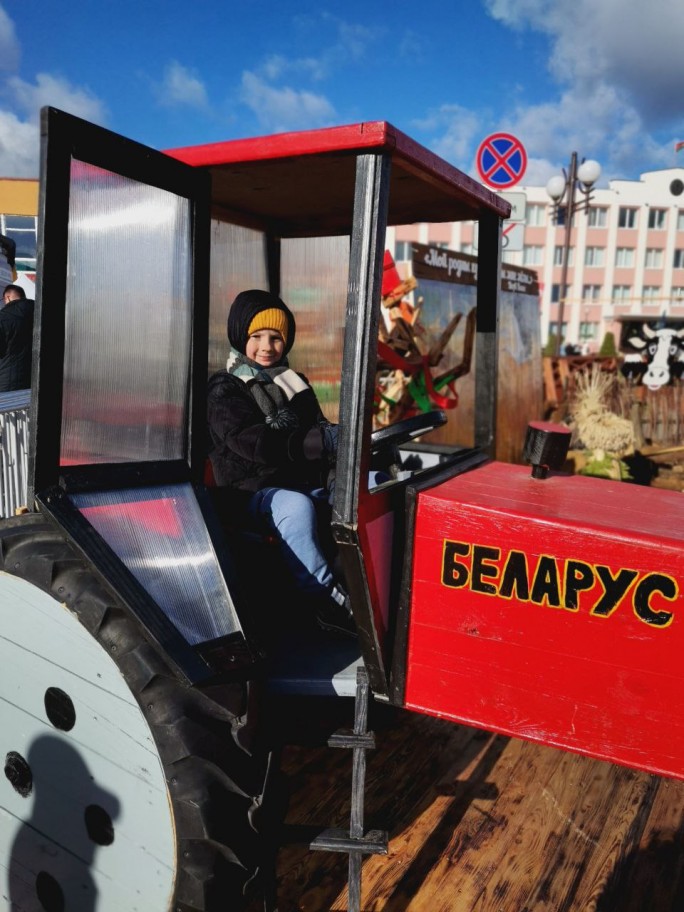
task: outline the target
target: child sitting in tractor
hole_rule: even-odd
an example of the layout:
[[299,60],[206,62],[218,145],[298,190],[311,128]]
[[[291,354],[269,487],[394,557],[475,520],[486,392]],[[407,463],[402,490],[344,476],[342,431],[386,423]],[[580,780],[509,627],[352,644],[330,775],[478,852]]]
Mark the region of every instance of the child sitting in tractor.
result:
[[230,309],[226,328],[231,348],[225,369],[210,377],[208,391],[209,453],[216,485],[230,489],[232,506],[257,525],[266,525],[274,535],[299,590],[312,605],[320,628],[356,636],[348,595],[334,577],[318,536],[316,502],[326,502],[337,449],[337,426],[325,419],[315,393],[304,376],[289,368],[287,357],[294,343],[296,326],[293,314],[278,296],[262,290],[247,290],[237,295]]

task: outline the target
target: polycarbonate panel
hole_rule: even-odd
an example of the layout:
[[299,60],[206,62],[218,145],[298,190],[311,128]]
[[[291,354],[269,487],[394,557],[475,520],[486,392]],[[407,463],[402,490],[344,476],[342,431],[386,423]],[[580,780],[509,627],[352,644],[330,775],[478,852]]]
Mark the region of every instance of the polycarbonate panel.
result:
[[228,351],[226,327],[229,306],[239,292],[251,288],[268,289],[264,233],[225,222],[213,220],[211,228],[211,270],[210,281],[209,374],[225,367]]
[[70,495],[71,501],[122,561],[187,641],[193,645],[239,631],[240,625],[192,488],[188,485],[165,486]]
[[176,459],[185,458],[191,333],[191,201],[72,158],[69,216],[68,271],[66,296],[63,418],[60,461],[62,465]]
[[297,323],[296,344],[289,359],[291,366],[305,374],[314,387],[326,417],[335,423],[339,417],[339,403],[349,264],[349,237],[283,239],[281,243],[281,296],[295,314]]

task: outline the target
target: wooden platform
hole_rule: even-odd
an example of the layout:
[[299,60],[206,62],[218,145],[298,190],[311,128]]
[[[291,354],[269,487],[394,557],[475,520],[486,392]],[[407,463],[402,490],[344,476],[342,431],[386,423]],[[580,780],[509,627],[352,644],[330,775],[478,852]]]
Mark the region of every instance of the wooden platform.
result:
[[[684,784],[600,762],[412,714],[392,712],[375,724],[379,748],[369,754],[366,826],[384,827],[390,832],[389,856],[373,856],[363,863],[362,910],[392,912],[653,912],[684,911]],[[288,747],[283,762],[293,788],[288,823],[347,826],[350,765],[348,752],[319,748]],[[346,856],[310,852],[297,845],[280,850],[278,865],[279,912],[339,912],[346,909]]]

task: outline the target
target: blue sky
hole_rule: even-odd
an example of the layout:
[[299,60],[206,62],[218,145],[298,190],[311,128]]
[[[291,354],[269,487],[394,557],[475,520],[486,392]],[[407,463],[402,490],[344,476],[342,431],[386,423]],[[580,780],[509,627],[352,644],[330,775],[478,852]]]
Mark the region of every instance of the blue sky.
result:
[[480,142],[492,131],[511,132],[523,142],[529,156],[525,184],[540,184],[568,162],[571,152],[601,161],[604,178],[636,179],[644,171],[684,165],[684,150],[675,156],[673,143],[684,138],[684,0],[465,0],[317,3],[276,0],[183,0],[73,0],[66,4],[37,0],[0,0],[0,176],[38,176],[38,110],[48,103],[159,149],[292,130],[307,129],[370,120],[386,120],[475,177],[475,155]]

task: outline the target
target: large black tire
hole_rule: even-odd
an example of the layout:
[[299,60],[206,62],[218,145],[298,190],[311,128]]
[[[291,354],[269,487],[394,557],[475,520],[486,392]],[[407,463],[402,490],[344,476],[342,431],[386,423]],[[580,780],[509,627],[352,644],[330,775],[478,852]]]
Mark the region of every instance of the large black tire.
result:
[[[113,660],[148,726],[163,770],[172,824],[171,841],[175,843],[175,870],[167,909],[177,912],[226,912],[240,909],[270,875],[270,800],[264,798],[269,778],[269,755],[261,740],[257,725],[258,683],[238,683],[202,690],[186,686],[174,674],[161,649],[146,640],[136,620],[55,527],[37,513],[0,521],[0,639],[12,631],[12,612],[21,608],[2,597],[13,585],[4,574],[21,579],[52,597],[56,613],[68,609],[67,626],[74,616],[101,648],[103,671]],[[5,773],[4,788],[15,796],[32,776],[25,757],[8,740],[7,730],[1,735]],[[35,886],[38,898],[35,909],[58,912],[64,905],[60,886],[44,880]],[[77,753],[84,729],[52,720],[63,748],[70,745]],[[97,719],[91,720],[90,748],[97,747]],[[72,695],[57,694],[67,705],[60,708],[68,715]],[[93,909],[92,900],[84,900],[77,912]],[[147,857],[137,859],[132,851],[130,865],[147,863]],[[11,888],[12,864],[5,860]],[[163,912],[167,910],[142,908],[139,912]],[[154,857],[154,844],[145,848]],[[100,652],[95,649],[96,666]],[[129,912],[139,908],[134,902]]]

